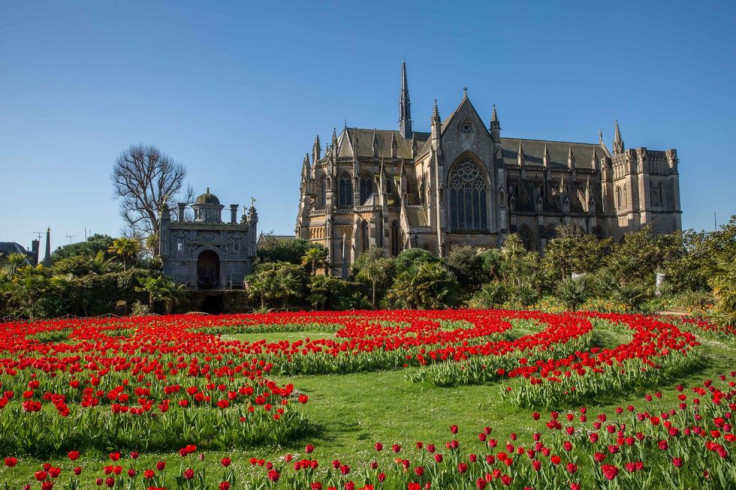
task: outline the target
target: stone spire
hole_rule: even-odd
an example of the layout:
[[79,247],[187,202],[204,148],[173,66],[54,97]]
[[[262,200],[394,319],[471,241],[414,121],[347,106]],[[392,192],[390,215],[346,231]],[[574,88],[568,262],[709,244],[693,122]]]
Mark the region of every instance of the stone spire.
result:
[[526,162],[523,147],[521,141],[519,144],[517,154],[517,163],[522,171],[520,176],[522,180],[526,180]]
[[333,153],[336,157],[337,154],[338,148],[338,142],[337,137],[336,128],[333,128],[332,138],[331,143],[331,149]]
[[613,145],[613,154],[619,154],[623,153],[625,148],[624,143],[621,137],[618,121],[616,121],[615,127],[615,131]]
[[404,138],[409,139],[412,137],[412,126],[410,106],[410,102],[405,59],[402,63],[402,79],[400,97],[400,108],[399,131]]
[[431,121],[431,138],[433,142],[435,149],[439,143],[440,138],[441,134],[441,120],[440,115],[438,110],[437,99],[434,99],[434,106]]
[[315,141],[313,147],[313,163],[316,163],[321,157],[321,149],[320,142],[318,134],[315,138]]
[[490,126],[491,136],[496,142],[500,141],[500,134],[501,128],[495,104],[494,103],[492,114]]
[[51,265],[51,255],[50,232],[50,227],[47,228],[46,239],[46,243],[45,256],[43,261],[43,265],[46,267],[50,267]]
[[526,162],[525,161],[525,157],[522,144],[520,140],[517,152],[517,162],[519,166],[520,167],[524,167]]
[[542,161],[543,159],[543,167],[546,169],[550,167],[550,157],[547,145],[547,143],[544,144],[543,156]]
[[545,143],[544,147],[542,160],[543,164],[545,180],[547,181],[551,180],[551,164],[550,166],[551,161],[550,156],[548,150],[547,143]]
[[303,181],[304,181],[308,180],[311,170],[310,166],[309,155],[305,153],[305,157],[303,162],[302,173],[302,177]]
[[567,161],[568,168],[572,171],[574,171],[575,167],[575,158],[573,152],[572,147],[570,144],[569,149]]

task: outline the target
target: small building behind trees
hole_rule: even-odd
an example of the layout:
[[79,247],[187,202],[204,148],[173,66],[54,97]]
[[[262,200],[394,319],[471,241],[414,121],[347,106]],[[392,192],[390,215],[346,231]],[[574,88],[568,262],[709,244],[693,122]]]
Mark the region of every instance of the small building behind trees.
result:
[[[161,211],[160,238],[160,256],[163,262],[163,273],[177,283],[185,285],[188,289],[201,290],[218,290],[242,288],[245,276],[252,274],[256,253],[258,215],[253,204],[248,208],[243,205],[243,212],[238,222],[239,204],[230,204],[230,218],[228,222],[223,222],[221,216],[224,207],[216,196],[210,193],[208,187],[207,192],[197,197],[193,204],[179,203],[175,212],[176,220],[171,220],[172,211],[165,203]],[[192,208],[193,219],[186,219],[187,206]]]

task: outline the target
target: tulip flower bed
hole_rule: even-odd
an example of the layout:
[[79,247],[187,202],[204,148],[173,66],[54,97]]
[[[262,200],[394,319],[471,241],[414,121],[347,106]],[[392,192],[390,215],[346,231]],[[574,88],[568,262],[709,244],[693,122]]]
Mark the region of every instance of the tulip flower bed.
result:
[[[640,399],[647,390],[707,371],[709,359],[700,346],[700,334],[732,345],[734,332],[699,321],[597,313],[548,314],[539,312],[459,310],[423,311],[315,312],[215,316],[187,315],[8,323],[0,325],[0,457],[7,458],[0,479],[19,488],[28,483],[45,488],[94,488],[98,485],[119,488],[373,488],[488,488],[543,488],[679,486],[696,483],[722,489],[735,482],[732,427],[734,371],[676,394],[675,401],[655,395],[594,417],[587,412],[602,398]],[[341,377],[379,384],[387,379],[414,397],[427,392],[439,400],[465,388],[497,411],[469,442],[470,423],[453,419],[466,433],[430,444],[408,439],[384,441],[386,448],[371,455],[374,441],[342,454],[329,449],[330,419],[341,407],[310,405],[337,389]],[[434,416],[394,394],[375,404],[406,404],[407,427],[417,417]],[[522,428],[498,424],[504,415],[527,419]]]

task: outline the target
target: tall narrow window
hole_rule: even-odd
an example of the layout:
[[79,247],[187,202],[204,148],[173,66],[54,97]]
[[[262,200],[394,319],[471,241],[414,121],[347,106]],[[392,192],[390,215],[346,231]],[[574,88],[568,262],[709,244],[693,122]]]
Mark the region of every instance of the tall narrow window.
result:
[[391,250],[392,256],[397,256],[399,253],[399,227],[398,223],[395,219],[391,225]]
[[364,204],[370,196],[373,191],[373,183],[372,179],[370,175],[365,174],[361,177],[360,184],[360,204]]
[[661,182],[659,182],[658,185],[658,191],[659,203],[660,207],[662,205],[664,201],[663,194],[663,187]]
[[621,210],[622,204],[621,189],[618,185],[616,188],[616,194],[617,208]]
[[369,234],[368,225],[367,221],[363,220],[361,224],[361,232],[362,250],[364,251],[368,249],[369,247]]
[[326,179],[323,175],[320,180],[320,199],[319,204],[322,208],[326,206]]
[[351,176],[347,173],[343,173],[339,180],[338,205],[341,207],[351,207],[353,204],[352,181]]
[[487,229],[487,186],[482,172],[478,165],[472,160],[467,158],[456,165],[451,174],[449,180],[450,202],[450,222],[452,231],[464,231],[483,230]]

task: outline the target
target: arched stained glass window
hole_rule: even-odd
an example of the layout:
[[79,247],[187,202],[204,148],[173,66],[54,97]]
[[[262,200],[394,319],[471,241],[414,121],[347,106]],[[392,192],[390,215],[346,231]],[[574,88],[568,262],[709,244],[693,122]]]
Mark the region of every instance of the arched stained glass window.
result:
[[458,163],[453,169],[449,178],[450,206],[450,223],[452,231],[473,230],[487,230],[487,209],[486,205],[487,193],[487,186],[481,168],[472,160],[468,158]]
[[360,184],[360,204],[365,204],[366,201],[370,196],[373,190],[373,182],[371,177],[367,173],[361,177]]
[[338,206],[343,207],[351,207],[353,203],[352,181],[351,176],[347,173],[343,173],[340,177],[339,181],[338,198]]

